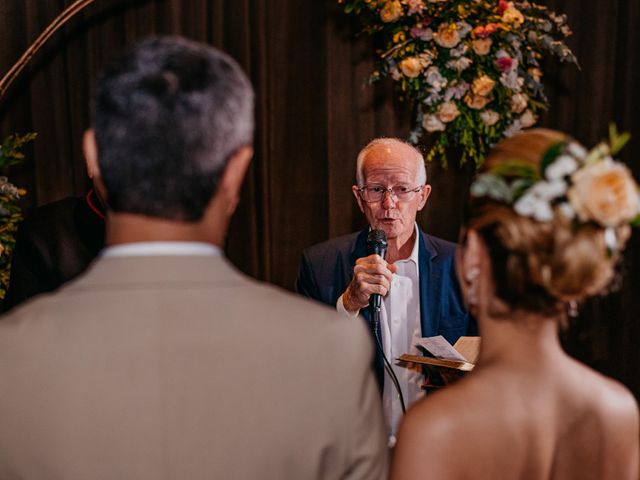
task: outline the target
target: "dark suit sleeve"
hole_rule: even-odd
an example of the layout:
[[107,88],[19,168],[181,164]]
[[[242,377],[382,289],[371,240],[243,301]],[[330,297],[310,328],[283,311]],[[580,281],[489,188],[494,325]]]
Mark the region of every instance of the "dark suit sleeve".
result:
[[302,255],[298,270],[298,274],[295,286],[295,291],[300,294],[317,300],[321,300],[319,291],[311,262],[309,259],[308,254],[305,250]]
[[6,311],[14,306],[39,293],[53,290],[56,286],[50,276],[51,267],[47,262],[33,237],[29,222],[25,221],[19,228],[16,237],[16,242],[12,257],[9,287],[2,305],[2,310]]

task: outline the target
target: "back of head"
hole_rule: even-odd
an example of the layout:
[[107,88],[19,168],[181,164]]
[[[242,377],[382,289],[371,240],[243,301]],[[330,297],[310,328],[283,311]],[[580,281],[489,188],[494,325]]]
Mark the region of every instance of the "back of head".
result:
[[504,140],[490,152],[472,187],[468,215],[468,227],[480,233],[489,253],[496,295],[513,310],[520,309],[550,314],[556,311],[566,302],[581,300],[604,291],[614,275],[614,268],[630,232],[629,223],[640,211],[637,187],[627,168],[610,158],[608,146],[604,143],[589,152],[567,136],[557,131],[533,129]]
[[216,189],[218,180],[229,158],[241,147],[252,143],[254,123],[253,117],[254,95],[249,81],[238,65],[227,55],[209,46],[177,37],[152,37],[141,42],[105,69],[100,77],[95,104],[94,123],[101,175],[107,191],[109,207],[115,212],[131,213],[183,222],[195,222],[201,218]]

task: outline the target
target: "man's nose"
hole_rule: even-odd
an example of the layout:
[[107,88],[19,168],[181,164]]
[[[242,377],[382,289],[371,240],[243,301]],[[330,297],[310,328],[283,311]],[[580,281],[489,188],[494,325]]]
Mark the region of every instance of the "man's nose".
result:
[[396,204],[396,200],[395,196],[390,190],[386,190],[383,194],[382,203],[383,208],[386,209],[394,208]]

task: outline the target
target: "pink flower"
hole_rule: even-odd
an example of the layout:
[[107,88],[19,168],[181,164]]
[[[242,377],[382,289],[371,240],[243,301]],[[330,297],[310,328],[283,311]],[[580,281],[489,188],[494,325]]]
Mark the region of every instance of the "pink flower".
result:
[[512,58],[508,56],[504,56],[497,59],[496,59],[495,63],[498,68],[499,69],[504,72],[509,72],[512,68],[514,63]]
[[412,37],[417,38],[424,41],[428,41],[432,40],[433,36],[433,31],[429,28],[424,28],[420,26],[416,26],[411,29],[410,33]]

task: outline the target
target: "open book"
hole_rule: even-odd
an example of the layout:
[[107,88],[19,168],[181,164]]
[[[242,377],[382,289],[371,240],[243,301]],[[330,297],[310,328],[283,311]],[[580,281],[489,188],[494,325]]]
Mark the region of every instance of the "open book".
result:
[[479,353],[481,337],[460,337],[453,347],[443,336],[421,338],[417,347],[425,352],[425,355],[417,355],[403,354],[396,360],[422,365],[425,378],[425,382],[422,388],[428,391],[440,388],[455,382],[467,372],[473,370]]

